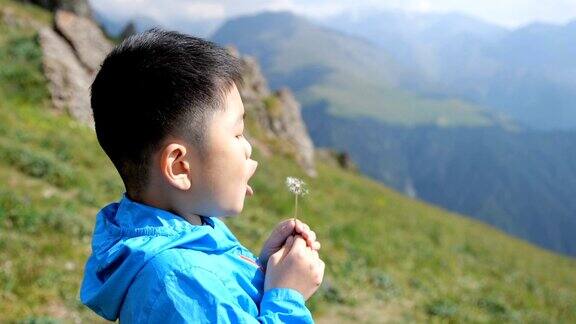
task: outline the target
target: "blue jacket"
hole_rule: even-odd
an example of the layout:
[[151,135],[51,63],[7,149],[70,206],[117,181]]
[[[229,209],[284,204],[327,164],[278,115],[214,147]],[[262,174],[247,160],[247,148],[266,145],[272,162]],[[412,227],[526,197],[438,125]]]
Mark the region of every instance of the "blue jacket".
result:
[[263,292],[264,276],[257,258],[241,244],[222,221],[216,218],[202,216],[204,225],[193,225],[174,213],[133,201],[124,193],[120,201],[108,205],[98,212],[92,240],[92,253],[86,264],[80,295],[81,301],[105,319],[131,323],[314,323],[301,292],[288,288],[276,288]]

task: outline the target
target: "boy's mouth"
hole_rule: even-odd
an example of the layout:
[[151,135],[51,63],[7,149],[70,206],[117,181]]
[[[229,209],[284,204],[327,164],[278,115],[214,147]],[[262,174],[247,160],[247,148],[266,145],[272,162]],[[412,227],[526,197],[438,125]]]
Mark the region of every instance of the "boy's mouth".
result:
[[[258,164],[258,162],[253,160],[250,160],[251,164],[251,168],[249,177],[247,178],[249,179],[253,176],[257,168]],[[249,196],[253,196],[254,192],[251,186],[247,184],[246,185],[246,195]]]

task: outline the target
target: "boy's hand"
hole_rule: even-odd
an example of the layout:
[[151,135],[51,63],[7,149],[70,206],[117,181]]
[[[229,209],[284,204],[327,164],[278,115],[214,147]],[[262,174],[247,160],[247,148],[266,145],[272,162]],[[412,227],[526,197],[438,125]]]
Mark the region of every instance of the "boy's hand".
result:
[[268,261],[268,270],[265,277],[264,291],[274,288],[289,288],[294,289],[300,292],[306,300],[314,294],[322,282],[324,273],[325,266],[324,262],[320,259],[317,250],[312,249],[306,245],[306,241],[299,235],[294,236],[289,236],[284,245],[275,253],[271,255]]
[[288,237],[295,234],[299,234],[303,237],[307,244],[307,246],[316,251],[318,251],[321,247],[320,242],[316,241],[316,233],[310,229],[308,225],[298,220],[295,222],[293,218],[282,221],[278,224],[264,244],[261,251],[259,259],[261,265],[265,271],[269,257],[280,249],[285,243]]

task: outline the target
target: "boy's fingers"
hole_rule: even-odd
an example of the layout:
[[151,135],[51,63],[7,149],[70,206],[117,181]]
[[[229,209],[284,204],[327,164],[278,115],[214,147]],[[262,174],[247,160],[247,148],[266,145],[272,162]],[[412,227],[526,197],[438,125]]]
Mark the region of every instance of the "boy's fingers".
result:
[[307,232],[305,233],[307,233],[307,237],[310,242],[314,242],[317,238],[316,233],[314,231],[310,230]]
[[306,242],[309,247],[315,250],[319,250],[320,248],[320,243],[316,243],[317,236],[315,232],[311,230],[309,226],[305,223],[301,222],[300,220],[296,220],[295,224],[294,225],[294,231],[299,234],[303,238],[304,238]]
[[319,255],[317,251],[316,250],[312,250],[311,253],[312,254],[314,258],[319,258]]
[[292,220],[296,221],[295,222],[295,226],[296,228],[300,228],[301,224],[302,226],[302,222],[301,220],[292,218]]
[[309,246],[310,245],[311,247],[312,242],[316,240],[316,233],[312,231],[308,225],[297,220],[295,231],[300,234],[307,240]]
[[312,248],[312,249],[317,250],[319,250],[321,247],[321,243],[319,241],[315,241],[314,243],[313,241]]
[[294,238],[294,242],[290,251],[295,251],[301,249],[306,248],[306,241],[300,235],[296,235]]
[[295,224],[295,228],[296,232],[301,233],[305,231],[305,228],[306,224],[301,221],[298,219],[297,219]]
[[308,246],[312,247],[314,242],[317,240],[317,236],[315,232],[309,229],[301,233],[302,237],[306,239]]

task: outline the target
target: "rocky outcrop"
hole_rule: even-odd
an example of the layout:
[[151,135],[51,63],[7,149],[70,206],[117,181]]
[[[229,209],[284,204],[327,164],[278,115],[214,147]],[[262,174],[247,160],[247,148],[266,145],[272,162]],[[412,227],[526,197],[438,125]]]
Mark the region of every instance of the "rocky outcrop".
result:
[[286,88],[271,92],[256,60],[251,57],[240,55],[236,49],[229,47],[230,52],[242,61],[244,73],[243,84],[240,89],[241,96],[248,115],[254,118],[264,136],[270,140],[267,144],[274,146],[275,150],[293,155],[295,159],[304,170],[309,177],[317,177],[315,165],[314,146],[301,116],[301,107],[290,90]]
[[94,23],[91,19],[79,16],[71,12],[59,10],[55,15],[55,28],[68,42],[74,50],[78,59],[86,68],[88,72],[93,73],[98,70],[105,57],[112,49],[112,44],[105,36],[99,26]]
[[43,27],[39,32],[41,45],[43,52],[43,66],[45,74],[49,81],[49,89],[54,106],[59,110],[66,111],[74,118],[93,127],[92,111],[91,110],[89,89],[96,72],[107,54],[112,48],[112,44],[107,40],[99,27],[89,18],[79,16],[71,12],[57,10],[54,17],[54,29]]
[[270,91],[267,82],[262,73],[258,62],[252,57],[244,55],[241,56],[235,48],[228,47],[229,51],[235,56],[241,59],[243,66],[243,85],[240,90],[242,95],[242,98],[245,103],[251,104],[262,103],[262,100],[266,98],[270,95]]
[[43,66],[44,72],[49,82],[48,86],[54,107],[59,110],[68,112],[72,117],[81,122],[92,125],[93,122],[89,98],[89,89],[92,77],[79,61],[76,56],[72,47],[61,37],[53,30],[49,28],[42,28],[39,32],[40,43],[43,51]]
[[297,149],[296,160],[312,177],[316,175],[314,160],[314,146],[309,135],[301,114],[301,106],[296,100],[291,91],[286,87],[275,92],[274,96],[278,98],[279,112],[275,113],[269,112],[269,125],[272,131],[279,137],[286,140],[294,145]]

